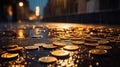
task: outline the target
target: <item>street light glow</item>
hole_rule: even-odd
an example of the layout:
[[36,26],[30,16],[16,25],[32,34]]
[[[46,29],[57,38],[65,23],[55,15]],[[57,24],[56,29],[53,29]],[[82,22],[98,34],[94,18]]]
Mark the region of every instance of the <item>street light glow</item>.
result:
[[22,7],[24,5],[23,2],[19,2],[19,6]]
[[35,11],[37,17],[38,16],[40,15],[40,7],[38,6],[36,6],[36,13]]

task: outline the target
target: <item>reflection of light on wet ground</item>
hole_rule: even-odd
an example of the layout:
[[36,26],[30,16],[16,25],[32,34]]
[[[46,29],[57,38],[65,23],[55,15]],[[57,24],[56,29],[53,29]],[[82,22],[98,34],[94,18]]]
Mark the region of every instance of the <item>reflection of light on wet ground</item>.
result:
[[81,24],[75,23],[77,24],[69,23],[47,23],[47,27],[52,28],[62,28],[67,29],[71,27],[79,27],[83,28],[81,27],[85,28],[86,27],[91,28],[96,27],[103,28],[105,26],[101,25],[97,25],[87,24]]
[[24,34],[24,30],[20,29],[21,30],[18,30],[17,34],[18,32],[18,38],[25,38]]
[[25,67],[25,65],[10,65],[7,67]]
[[[89,39],[89,38],[98,40],[99,38],[97,37],[96,39],[96,36],[100,36],[104,37],[103,34],[107,36],[105,36],[105,38],[110,40],[112,42],[111,40],[113,40],[113,36],[111,39],[108,35],[114,36],[114,34],[109,34],[107,33],[111,33],[115,31],[114,28],[107,28],[103,26],[86,25],[82,24],[78,24],[64,23],[47,23],[49,24],[44,24],[45,26],[43,29],[42,26],[43,28],[42,24],[26,24],[26,25],[24,24],[23,26],[19,27],[15,26],[19,29],[16,29],[18,34],[18,38],[24,38],[24,34],[28,34],[32,33],[33,35],[31,35],[32,37],[35,33],[35,35],[40,35],[42,33],[43,33],[42,35],[47,34],[46,36],[48,35],[48,37],[44,37],[40,39],[39,40],[36,36],[36,38],[27,38],[20,42],[21,41],[16,42],[19,44],[28,45],[32,45],[36,43],[41,43],[41,42],[49,44],[51,44],[51,42],[55,42],[57,41],[61,43],[63,43],[69,45],[74,44],[73,42],[77,43],[74,45],[79,45],[79,49],[76,51],[70,51],[70,53],[69,58],[67,55],[67,58],[63,59],[59,59],[55,62],[57,63],[49,64],[48,67],[78,67],[83,64],[86,63],[87,67],[99,66],[102,65],[100,61],[96,61],[92,63],[93,60],[96,60],[95,56],[94,58],[90,53],[87,53],[87,52],[89,48],[89,46],[85,46],[84,44],[85,40]],[[41,44],[36,45],[41,47],[40,48],[40,49],[37,50],[39,51],[31,51],[28,53],[25,54],[28,56],[23,56],[25,59],[25,61],[17,60],[13,63],[12,64],[21,64],[29,65],[33,65],[35,64],[31,61],[36,61],[38,57],[41,57],[41,55],[43,56],[44,54],[49,56],[49,54],[47,51],[46,53],[44,52],[48,50],[44,50],[42,46],[41,45]],[[21,66],[19,65],[14,65],[12,66],[12,65],[10,67],[23,67]],[[47,39],[49,38],[50,35],[51,36],[53,35],[54,36],[49,39],[51,39],[50,43]],[[116,39],[119,43],[120,37],[120,33],[118,36],[118,40]],[[31,60],[29,63],[26,59],[26,58]],[[38,63],[39,66],[39,62],[35,62],[36,65]],[[61,48],[57,48],[60,49],[64,50],[64,49],[60,47]],[[44,42],[42,39],[45,38],[45,40]],[[44,30],[45,32],[41,31]],[[24,67],[25,67],[24,65],[22,66]],[[16,39],[15,42],[17,41]],[[41,53],[42,52],[43,52],[42,54]],[[0,66],[2,66],[1,64]],[[3,66],[5,66],[4,64]],[[33,54],[30,54],[31,53]]]
[[35,34],[40,34],[40,28],[35,28]]
[[81,24],[82,25],[78,24],[80,25],[76,24],[74,24],[70,23],[72,24],[68,23],[48,23],[47,26],[49,28],[60,28],[69,29],[71,27],[84,26]]

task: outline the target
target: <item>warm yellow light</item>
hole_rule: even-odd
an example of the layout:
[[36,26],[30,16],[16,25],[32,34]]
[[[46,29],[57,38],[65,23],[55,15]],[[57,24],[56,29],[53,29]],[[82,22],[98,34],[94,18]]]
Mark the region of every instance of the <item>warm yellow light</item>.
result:
[[32,29],[35,29],[36,26],[34,25],[32,25]]
[[33,20],[37,19],[37,16],[34,14],[30,16],[29,19],[29,20]]
[[70,26],[68,25],[59,25],[60,28],[69,29]]
[[40,34],[40,29],[38,28],[35,29],[35,34]]
[[29,17],[29,20],[33,20],[33,17]]
[[65,29],[70,29],[72,26],[72,28],[77,27],[85,27],[85,26],[81,24],[82,25],[78,24],[74,24],[70,23],[72,24],[68,23],[49,23],[48,22],[47,27],[52,29],[52,28]]
[[19,6],[22,7],[24,5],[23,2],[19,2]]
[[10,65],[7,67],[25,67],[25,65]]
[[24,31],[22,30],[18,30],[18,38],[24,38]]
[[8,9],[8,15],[11,16],[13,15],[12,6],[9,6]]
[[38,16],[40,15],[40,7],[38,6],[36,6],[36,13],[35,11],[37,17]]

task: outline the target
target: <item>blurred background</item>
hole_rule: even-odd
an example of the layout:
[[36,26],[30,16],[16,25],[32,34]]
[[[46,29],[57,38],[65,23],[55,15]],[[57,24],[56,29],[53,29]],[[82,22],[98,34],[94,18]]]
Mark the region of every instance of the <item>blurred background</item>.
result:
[[0,0],[0,23],[7,22],[15,23],[18,22],[42,22],[69,22],[86,23],[105,24],[120,24],[119,21],[120,23],[119,17],[120,19],[120,0]]

